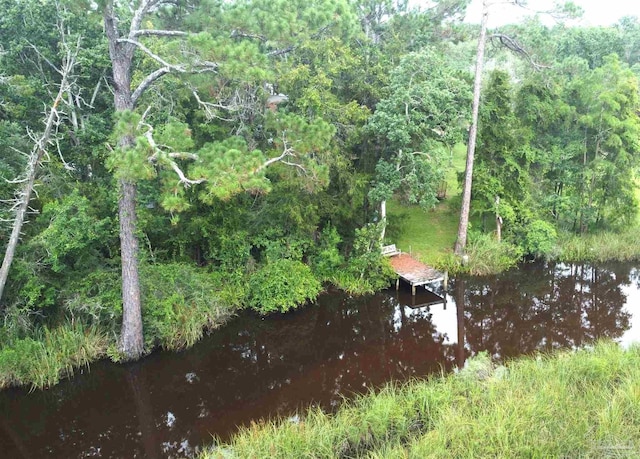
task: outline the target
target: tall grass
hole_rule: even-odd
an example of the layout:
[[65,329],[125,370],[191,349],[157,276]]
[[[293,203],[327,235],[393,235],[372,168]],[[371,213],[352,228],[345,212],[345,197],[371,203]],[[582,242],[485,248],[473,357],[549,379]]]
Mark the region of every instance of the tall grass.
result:
[[228,445],[213,446],[201,455],[201,459],[224,457],[247,458],[287,458],[298,457],[331,458],[363,457],[374,458],[429,458],[558,457],[640,457],[640,347],[624,350],[611,343],[600,343],[592,349],[560,353],[550,356],[529,357],[510,362],[504,367],[494,367],[486,355],[474,359],[458,374],[434,378],[430,381],[413,381],[403,385],[390,385],[377,394],[370,394],[344,404],[335,415],[329,415],[312,408],[297,422],[285,420],[255,424],[242,430]]
[[0,351],[0,389],[16,385],[30,385],[34,388],[44,388],[56,384],[63,377],[68,377],[72,375],[75,368],[87,365],[91,362],[105,355],[108,343],[106,335],[95,327],[84,327],[81,323],[68,323],[53,329],[45,328],[37,331],[34,337],[17,339],[4,344]]
[[557,257],[560,261],[571,262],[593,262],[618,261],[633,261],[640,260],[640,228],[635,227],[620,233],[612,233],[608,232],[590,235],[581,235],[565,234],[560,237],[558,244]]
[[498,242],[493,234],[485,234],[475,233],[470,238],[466,250],[466,262],[462,260],[451,252],[443,254],[433,262],[435,267],[441,270],[446,271],[453,275],[463,273],[467,273],[473,275],[487,275],[500,273],[516,266],[522,260],[522,250],[507,241]]

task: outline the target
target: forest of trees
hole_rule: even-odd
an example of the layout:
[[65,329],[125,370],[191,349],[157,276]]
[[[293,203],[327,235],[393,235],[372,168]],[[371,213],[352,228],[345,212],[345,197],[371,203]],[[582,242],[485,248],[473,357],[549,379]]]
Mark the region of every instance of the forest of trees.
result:
[[[0,243],[5,257],[0,277],[1,343],[8,348],[42,336],[42,330],[61,324],[98,328],[112,342],[112,354],[134,359],[157,344],[171,349],[188,345],[239,307],[251,307],[262,313],[287,310],[316,297],[326,282],[356,294],[386,287],[390,275],[379,249],[386,222],[383,206],[389,198],[415,205],[418,212],[434,207],[455,146],[466,143],[471,125],[474,72],[480,26],[462,22],[468,0],[434,0],[416,9],[401,0],[138,0],[132,1],[0,0]],[[523,255],[543,256],[558,233],[583,234],[624,229],[636,223],[635,175],[640,149],[640,22],[629,17],[610,27],[575,27],[536,18],[487,32],[470,213],[483,221],[498,221],[502,239],[520,247]]]

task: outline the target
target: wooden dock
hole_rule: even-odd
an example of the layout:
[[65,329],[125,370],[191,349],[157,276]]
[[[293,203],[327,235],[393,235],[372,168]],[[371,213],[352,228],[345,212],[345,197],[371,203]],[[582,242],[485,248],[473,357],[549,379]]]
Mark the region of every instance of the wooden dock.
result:
[[391,265],[398,276],[396,283],[396,289],[399,289],[399,280],[401,279],[410,284],[412,289],[412,295],[415,295],[416,287],[437,282],[443,282],[446,290],[447,278],[447,274],[439,271],[415,259],[409,254],[398,251],[394,245],[383,247],[383,254],[389,257]]

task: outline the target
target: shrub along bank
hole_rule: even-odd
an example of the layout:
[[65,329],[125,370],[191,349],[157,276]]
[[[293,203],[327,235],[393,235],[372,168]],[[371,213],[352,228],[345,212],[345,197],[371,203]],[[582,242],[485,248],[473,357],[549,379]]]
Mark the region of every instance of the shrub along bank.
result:
[[[307,264],[295,259],[282,258],[255,266],[250,264],[242,270],[211,270],[184,263],[141,264],[141,276],[145,348],[148,353],[157,348],[177,350],[192,346],[208,332],[223,325],[241,308],[251,308],[262,314],[282,313],[316,299],[321,291],[323,282],[331,283],[353,294],[369,293],[388,286],[391,275],[388,263],[379,250],[379,228],[374,224],[357,231],[350,258],[344,257],[337,248],[340,238],[330,226],[323,234],[320,243]],[[74,369],[106,356],[117,362],[121,358],[118,347],[119,319],[122,315],[119,270],[99,269],[68,284],[59,300],[61,306],[56,314],[63,319],[52,323],[43,322],[34,326],[32,320],[25,320],[25,312],[15,308],[8,309],[4,326],[0,331],[0,388],[16,385],[30,385],[34,388],[48,387],[73,374]]]
[[624,350],[612,343],[601,343],[590,349],[560,352],[553,355],[524,357],[496,368],[485,354],[472,358],[461,372],[424,381],[416,380],[403,385],[389,385],[377,394],[372,393],[345,403],[334,416],[312,408],[297,422],[278,420],[253,425],[240,431],[228,445],[217,445],[202,453],[201,459],[226,458],[282,458],[303,457],[326,458],[366,457],[370,458],[551,457],[640,457],[640,347]]

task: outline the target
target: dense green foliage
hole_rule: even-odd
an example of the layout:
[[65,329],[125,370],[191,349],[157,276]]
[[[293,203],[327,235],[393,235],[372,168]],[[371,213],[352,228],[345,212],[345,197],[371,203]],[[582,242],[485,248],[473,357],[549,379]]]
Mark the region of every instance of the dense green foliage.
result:
[[[43,125],[42,113],[61,81],[60,68],[64,55],[78,43],[76,64],[59,107],[51,143],[37,170],[36,188],[0,306],[4,317],[0,346],[8,352],[69,321],[94,326],[114,344],[122,319],[120,216],[123,180],[135,188],[135,233],[138,249],[145,347],[179,348],[193,344],[206,330],[219,326],[241,306],[264,313],[287,311],[315,298],[327,282],[355,294],[387,287],[391,270],[379,251],[387,220],[380,215],[385,200],[417,205],[426,212],[445,196],[455,167],[454,147],[464,142],[470,119],[471,67],[478,27],[460,22],[467,0],[439,0],[420,10],[401,2],[325,0],[287,2],[257,0],[176,2],[158,1],[158,6],[145,10],[138,32],[118,42],[133,42],[131,77],[136,101],[132,108],[116,108],[113,96],[116,85],[104,20],[110,4],[122,30],[137,20],[131,14],[145,2],[73,2],[66,0],[0,0],[0,178],[0,240],[5,249],[26,165],[26,156]],[[640,23],[628,18],[609,28],[545,26],[536,20],[505,28],[541,66],[512,56],[506,48],[495,47],[490,54],[492,70],[485,75],[472,206],[474,228],[468,253],[475,273],[504,269],[527,256],[586,256],[577,248],[563,252],[556,247],[571,235],[616,232],[637,224],[636,177],[640,147],[638,72],[640,56]],[[494,222],[503,221],[503,242],[493,241]],[[437,261],[444,266],[461,264],[445,255]],[[414,226],[412,233],[435,233],[434,228]]]
[[314,300],[321,289],[321,285],[316,279],[308,266],[300,262],[288,259],[280,259],[261,268],[251,277],[249,288],[249,301],[260,313],[267,313],[277,311],[285,312],[309,300]]
[[640,394],[638,383],[640,376],[640,350],[636,347],[626,351],[612,343],[600,343],[592,349],[519,359],[496,368],[486,354],[476,356],[457,374],[385,387],[382,391],[363,396],[342,405],[336,414],[330,415],[311,408],[297,423],[290,420],[268,421],[244,429],[227,445],[219,445],[202,454],[201,458],[234,457],[279,458],[302,457],[329,458],[344,457],[398,458],[519,457],[635,457],[639,451],[640,419]]

